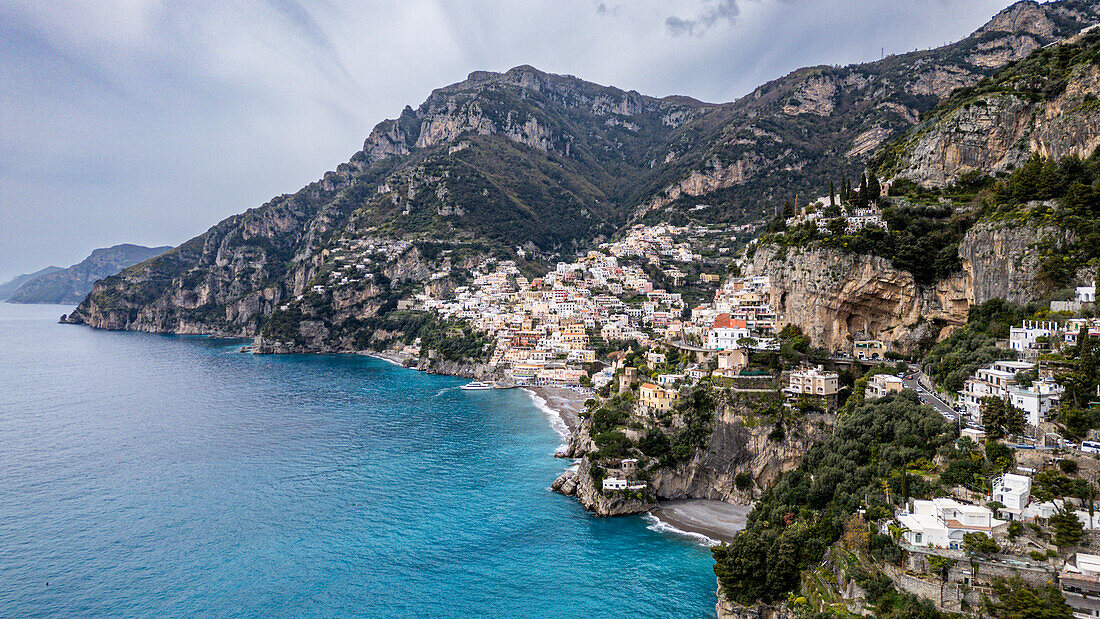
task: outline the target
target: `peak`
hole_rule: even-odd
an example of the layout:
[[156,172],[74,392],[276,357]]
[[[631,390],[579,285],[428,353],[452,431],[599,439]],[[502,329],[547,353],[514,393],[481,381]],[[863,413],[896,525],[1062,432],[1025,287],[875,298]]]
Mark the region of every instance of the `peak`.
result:
[[506,72],[510,75],[523,74],[528,74],[545,75],[545,73],[530,65],[525,64],[514,67]]
[[1033,0],[1021,0],[1000,11],[986,24],[978,32],[993,32],[1026,33],[1046,37],[1052,35],[1055,29],[1055,25],[1048,16],[1043,7]]
[[502,74],[496,72],[479,70],[471,72],[467,77],[467,81],[474,82],[480,82],[499,78]]

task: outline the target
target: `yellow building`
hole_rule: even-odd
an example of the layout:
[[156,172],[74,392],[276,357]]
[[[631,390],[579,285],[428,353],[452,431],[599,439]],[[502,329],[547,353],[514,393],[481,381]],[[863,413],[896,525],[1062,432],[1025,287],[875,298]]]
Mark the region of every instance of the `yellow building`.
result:
[[885,358],[887,348],[884,342],[877,340],[856,340],[853,344],[853,356],[859,360],[880,360]]
[[649,383],[643,383],[639,389],[639,402],[643,408],[653,412],[670,411],[676,398],[675,393],[660,386]]

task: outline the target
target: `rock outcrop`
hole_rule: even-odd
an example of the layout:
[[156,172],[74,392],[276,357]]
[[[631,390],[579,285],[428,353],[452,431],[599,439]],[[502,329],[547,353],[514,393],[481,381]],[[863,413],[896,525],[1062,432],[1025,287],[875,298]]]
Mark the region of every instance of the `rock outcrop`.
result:
[[551,488],[556,491],[568,496],[574,496],[589,511],[601,517],[628,515],[644,513],[655,507],[656,503],[648,498],[644,499],[605,495],[602,491],[595,486],[591,473],[591,462],[587,459],[583,459],[576,471],[566,471],[553,482]]
[[[648,485],[648,501],[606,497],[594,486],[591,475],[592,455],[597,450],[591,436],[591,420],[583,419],[570,438],[563,456],[581,458],[577,471],[565,471],[552,485],[553,490],[577,498],[587,509],[601,516],[620,515],[647,512],[656,505],[652,500],[708,499],[748,505],[782,473],[797,467],[804,453],[832,427],[832,416],[814,415],[788,423],[784,440],[778,442],[768,438],[774,426],[750,419],[751,413],[744,403],[736,399],[720,403],[706,447],[697,451],[690,460],[670,468],[654,468],[650,470]],[[754,488],[747,490],[737,489],[734,479],[740,473],[749,473],[754,481]]]
[[1047,291],[1039,280],[1040,272],[1039,252],[1035,248],[1040,241],[1064,242],[1072,240],[1072,235],[1057,227],[1037,227],[1031,224],[1015,225],[1009,222],[979,222],[966,234],[959,248],[969,290],[967,295],[972,304],[979,304],[995,298],[1000,298],[1019,304],[1024,304]]
[[1038,97],[1026,89],[1031,86],[1028,75],[1004,84],[997,91],[975,96],[940,114],[926,126],[921,127],[901,148],[899,175],[928,186],[945,186],[968,172],[987,174],[1011,171],[1034,154],[1056,158],[1072,155],[1088,157],[1100,146],[1100,64],[1084,63],[1071,68],[1064,78],[1048,76],[1047,86]]
[[944,280],[931,289],[923,289],[917,285],[910,273],[896,269],[882,257],[854,254],[831,248],[807,248],[782,251],[770,246],[762,246],[756,250],[746,269],[747,274],[768,276],[771,282],[770,302],[780,314],[782,322],[799,325],[815,344],[831,351],[849,348],[852,341],[858,339],[884,339],[905,350],[927,335],[927,322],[935,320],[949,326],[964,325],[973,298],[968,276],[962,275]]

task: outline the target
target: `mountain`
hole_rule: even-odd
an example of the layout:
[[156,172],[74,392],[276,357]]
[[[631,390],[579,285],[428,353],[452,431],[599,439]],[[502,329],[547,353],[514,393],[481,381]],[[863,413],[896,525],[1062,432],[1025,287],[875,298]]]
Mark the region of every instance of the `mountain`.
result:
[[968,173],[989,174],[1006,173],[1022,165],[1034,154],[1057,159],[1069,155],[1088,157],[1100,144],[1100,61],[1100,38],[1095,28],[1067,40],[1064,44],[1046,48],[974,85],[956,90],[913,132],[877,156],[874,163],[883,175],[895,175],[927,186],[944,187]]
[[1094,28],[1052,46],[1045,47],[972,86],[958,89],[925,116],[925,120],[906,134],[884,146],[870,163],[873,170],[888,179],[889,197],[878,201],[887,230],[876,227],[833,233],[777,221],[746,253],[745,273],[770,276],[770,301],[789,322],[799,325],[814,342],[831,350],[846,350],[854,339],[882,339],[902,352],[913,353],[938,337],[941,328],[965,325],[971,309],[995,298],[1019,304],[1073,296],[1073,287],[1094,284],[1100,260],[1100,131],[1100,30]]
[[61,267],[53,266],[49,266],[33,273],[19,275],[12,279],[0,285],[0,301],[6,300],[25,283],[38,277],[63,270]]
[[[1094,2],[1072,0],[1046,3],[1019,2],[1007,8],[966,39],[939,48],[890,56],[882,60],[843,67],[819,66],[800,69],[760,87],[735,102],[725,104],[680,131],[665,156],[670,163],[651,177],[633,218],[654,221],[690,216],[711,221],[736,221],[755,218],[797,195],[804,199],[827,194],[829,182],[858,176],[877,147],[903,135],[950,93],[975,83],[1043,46],[1072,35],[1100,19],[1100,7]],[[712,208],[692,211],[701,202]]]
[[129,244],[122,244],[107,248],[96,249],[84,260],[66,269],[55,267],[49,267],[29,276],[20,276],[25,278],[6,300],[13,303],[37,303],[70,304],[79,303],[88,293],[96,281],[116,274],[123,269],[144,261],[170,250],[170,246],[152,248]]
[[378,125],[351,159],[301,190],[225,220],[175,250],[100,282],[67,320],[102,328],[256,336],[282,350],[352,350],[378,344],[410,328],[394,311],[402,301],[427,291],[438,296],[461,284],[472,267],[492,259],[520,259],[522,269],[535,272],[550,261],[588,247],[638,221],[728,223],[761,220],[782,200],[824,191],[829,181],[862,170],[875,147],[912,127],[954,89],[973,85],[1030,52],[1100,20],[1100,9],[1085,1],[1065,0],[1049,3],[1021,2],[1009,7],[976,33],[953,45],[848,67],[808,67],[770,83],[732,103],[714,105],[683,97],[655,98],[520,66],[504,73],[475,72],[462,82],[434,91],[426,102]]

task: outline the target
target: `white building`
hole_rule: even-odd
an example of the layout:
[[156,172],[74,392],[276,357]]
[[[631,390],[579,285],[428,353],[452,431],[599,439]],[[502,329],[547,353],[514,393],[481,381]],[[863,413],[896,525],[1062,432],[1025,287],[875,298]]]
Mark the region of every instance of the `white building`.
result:
[[1067,562],[1059,576],[1059,585],[1062,593],[1068,605],[1072,608],[1073,616],[1082,619],[1100,617],[1100,555],[1095,555],[1083,553],[1077,553],[1071,562]]
[[1023,352],[1031,348],[1039,337],[1049,337],[1057,331],[1057,324],[1051,322],[1029,321],[1024,321],[1021,327],[1014,327],[1010,328],[1009,341],[1010,348],[1019,352]]
[[981,416],[982,400],[987,397],[1008,398],[1010,386],[1015,384],[1015,377],[1018,372],[1034,369],[1033,363],[1003,360],[995,362],[988,367],[982,368],[976,371],[974,376],[966,381],[959,398],[970,418],[975,421],[979,421]]
[[1009,513],[1012,519],[1018,519],[1027,506],[1030,499],[1030,493],[1032,482],[1031,478],[1026,476],[1013,474],[1006,474],[994,480],[993,487],[993,500],[1002,503],[1005,507],[1002,511]]
[[865,398],[879,398],[891,393],[899,392],[903,390],[904,384],[902,380],[896,376],[888,374],[877,374],[872,376],[866,387],[865,394]]
[[1079,287],[1076,288],[1076,301],[1084,303],[1094,303],[1096,299],[1096,291],[1095,286]]
[[1034,382],[1030,387],[1014,386],[1008,386],[1008,399],[1012,405],[1024,411],[1029,425],[1037,427],[1052,409],[1057,407],[1064,388],[1053,381],[1048,379]]
[[997,520],[988,508],[960,503],[951,498],[937,498],[932,500],[914,500],[911,512],[899,514],[897,518],[900,524],[907,529],[904,534],[906,542],[914,546],[932,546],[944,548],[961,548],[963,541],[963,536],[967,533],[981,532],[991,536],[995,527],[1005,524],[1005,521]]

